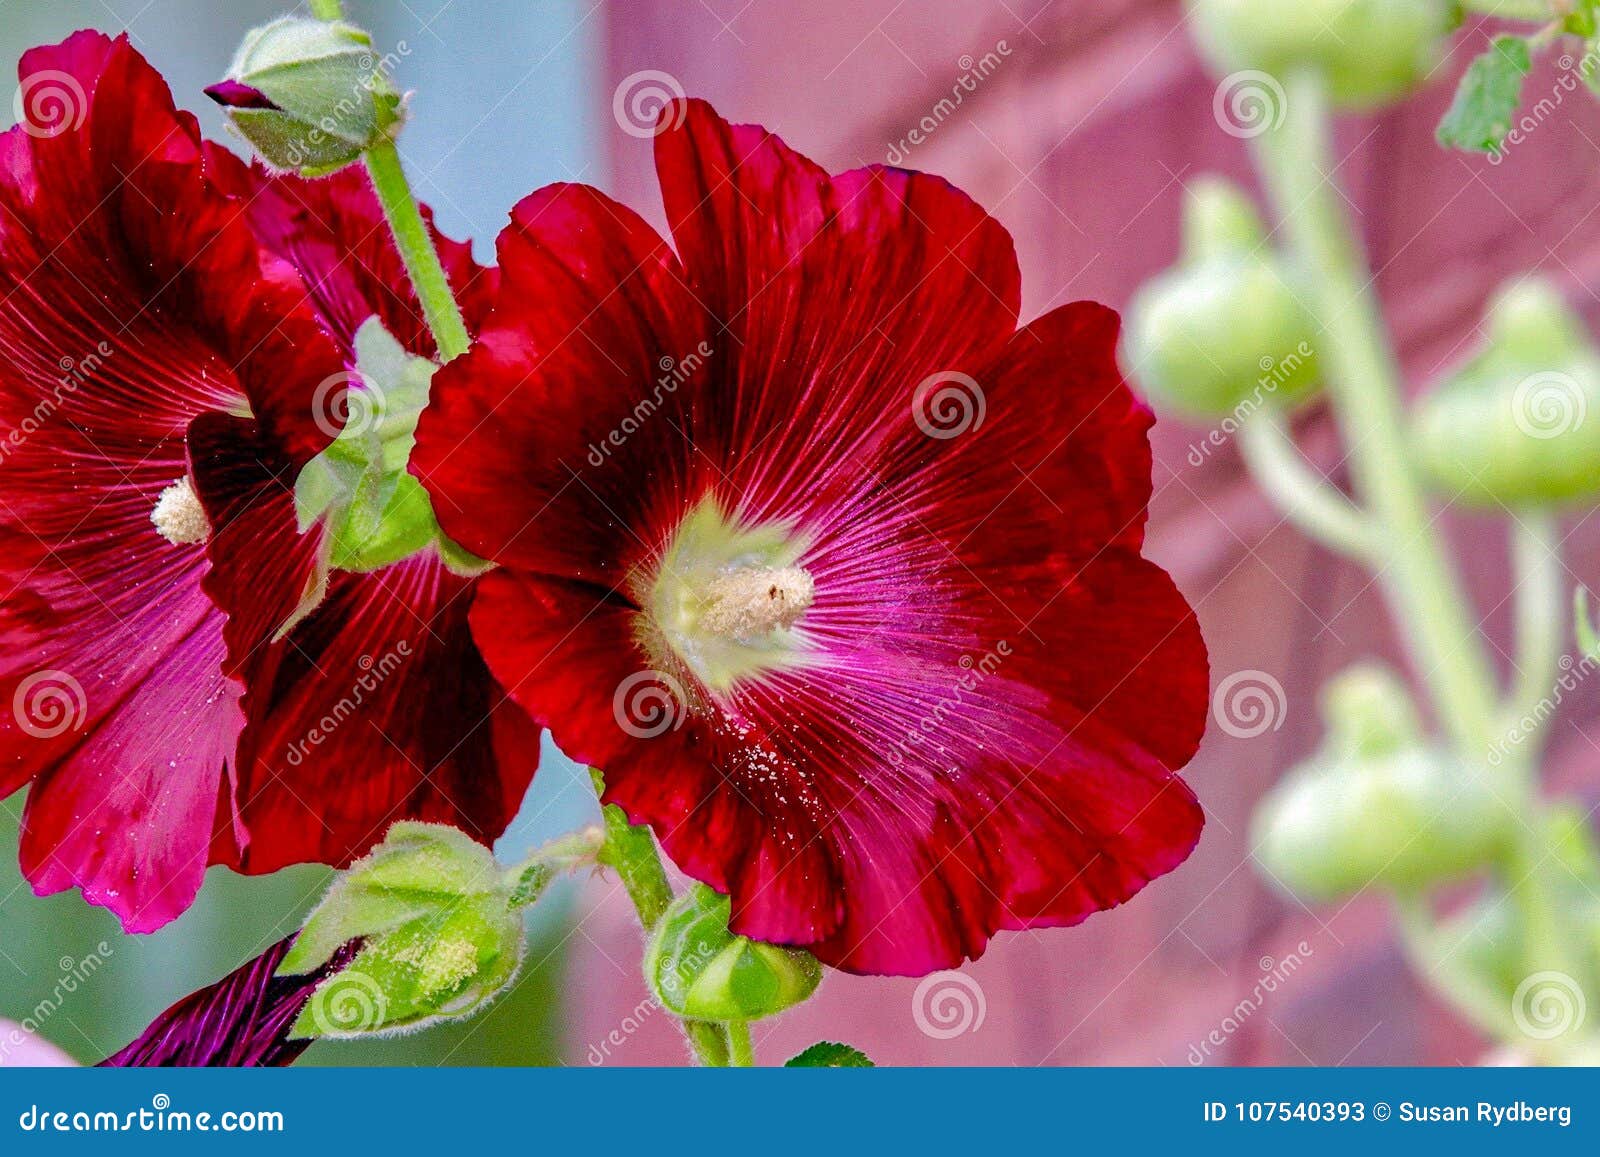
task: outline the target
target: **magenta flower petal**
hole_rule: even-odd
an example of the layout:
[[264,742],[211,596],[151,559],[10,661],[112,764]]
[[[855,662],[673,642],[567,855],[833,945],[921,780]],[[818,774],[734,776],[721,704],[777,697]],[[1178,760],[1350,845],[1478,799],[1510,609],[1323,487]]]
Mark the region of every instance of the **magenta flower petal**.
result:
[[295,1062],[312,1041],[289,1039],[289,1030],[319,984],[354,958],[354,946],[341,949],[329,963],[310,975],[285,977],[275,975],[294,940],[290,936],[213,984],[181,999],[156,1018],[140,1037],[102,1062],[100,1067],[283,1067]]

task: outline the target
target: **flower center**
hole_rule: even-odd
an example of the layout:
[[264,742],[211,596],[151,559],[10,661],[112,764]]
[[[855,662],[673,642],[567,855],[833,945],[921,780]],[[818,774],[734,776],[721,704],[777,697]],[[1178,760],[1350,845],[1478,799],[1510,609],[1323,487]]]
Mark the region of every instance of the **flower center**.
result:
[[209,520],[187,476],[172,483],[162,491],[151,515],[151,520],[157,530],[166,540],[175,545],[191,545],[205,542],[212,532]]
[[749,639],[794,626],[814,601],[815,589],[812,577],[805,569],[796,566],[774,567],[739,567],[719,575],[707,584],[704,593],[705,607],[699,619],[701,629],[731,639]]
[[640,639],[657,667],[670,667],[674,661],[686,665],[710,691],[726,692],[738,681],[805,660],[811,647],[803,633],[802,620],[818,597],[812,574],[799,564],[807,542],[787,524],[748,524],[726,514],[709,496],[690,511],[664,548],[655,572],[639,595],[644,615]]

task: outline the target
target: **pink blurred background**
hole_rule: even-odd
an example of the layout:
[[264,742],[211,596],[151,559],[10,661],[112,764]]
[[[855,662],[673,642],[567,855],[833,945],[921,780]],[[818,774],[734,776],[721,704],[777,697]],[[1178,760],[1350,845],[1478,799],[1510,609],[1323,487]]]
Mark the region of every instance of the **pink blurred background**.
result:
[[[1209,812],[1206,833],[1193,859],[1122,908],[1065,931],[1002,935],[969,973],[976,986],[831,976],[814,1002],[754,1032],[759,1054],[774,1063],[821,1037],[846,1039],[889,1064],[1467,1064],[1482,1057],[1484,1044],[1408,975],[1377,895],[1313,912],[1264,885],[1252,862],[1246,831],[1253,801],[1318,740],[1315,691],[1329,674],[1362,655],[1397,655],[1382,603],[1364,575],[1297,535],[1252,488],[1231,445],[1191,466],[1188,451],[1207,431],[1164,415],[1158,427],[1151,549],[1195,603],[1212,651],[1214,683],[1244,668],[1269,672],[1286,690],[1281,727],[1246,741],[1213,728],[1187,775]],[[608,189],[662,222],[648,143],[615,128],[610,100],[640,70],[662,70],[736,120],[760,122],[833,170],[889,160],[948,176],[997,216],[1014,235],[1025,279],[1025,317],[1082,297],[1124,307],[1138,285],[1174,260],[1182,182],[1215,170],[1256,187],[1244,142],[1222,132],[1212,114],[1215,85],[1197,59],[1177,0],[810,0],[615,0],[607,8],[594,122],[612,131]],[[1486,47],[1485,23],[1469,22],[1425,93],[1381,115],[1341,121],[1338,178],[1354,209],[1413,389],[1432,380],[1472,345],[1482,304],[1500,279],[1534,267],[1554,278],[1594,323],[1600,303],[1600,105],[1579,91],[1500,165],[1439,150],[1432,134],[1466,61]],[[597,879],[587,887],[569,974],[581,985],[568,1029],[568,1063],[676,1063],[683,1053],[669,1021],[646,1005],[630,911],[616,889]],[[1502,528],[1496,521],[1446,519],[1502,665],[1509,617]],[[1581,688],[1554,723],[1549,760],[1553,785],[1592,796],[1600,766],[1592,692]],[[1567,520],[1569,581],[1594,580],[1596,537],[1581,515]],[[909,132],[974,69],[986,74],[922,144],[905,147]],[[1325,415],[1314,412],[1301,431],[1310,455],[1337,478],[1339,449]],[[1293,972],[1240,1017],[1263,974]],[[1535,95],[1555,87],[1548,63],[1527,82]]]

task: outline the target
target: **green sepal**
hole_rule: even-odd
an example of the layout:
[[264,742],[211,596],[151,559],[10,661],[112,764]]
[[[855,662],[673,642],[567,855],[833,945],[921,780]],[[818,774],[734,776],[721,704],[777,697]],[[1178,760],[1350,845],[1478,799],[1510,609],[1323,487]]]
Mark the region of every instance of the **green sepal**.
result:
[[1532,69],[1532,55],[1527,39],[1516,36],[1499,36],[1492,42],[1490,48],[1473,61],[1460,82],[1451,105],[1437,129],[1436,138],[1443,147],[1490,153],[1497,152],[1510,130],[1521,101],[1523,82]]
[[842,1043],[822,1041],[814,1044],[785,1062],[784,1067],[825,1067],[832,1068],[875,1067],[875,1063],[860,1050]]
[[375,571],[433,547],[450,570],[466,576],[481,574],[491,566],[448,540],[439,527],[426,490],[407,470],[418,421],[427,404],[435,363],[409,353],[373,316],[358,329],[354,343],[358,366],[345,390],[347,418],[335,440],[302,470],[295,487],[297,519],[303,531],[320,522],[326,543],[326,565],[334,569],[361,572]]
[[522,919],[512,904],[514,880],[497,865],[490,851],[457,830],[444,825],[404,822],[393,826],[383,843],[341,875],[306,923],[279,970],[282,975],[302,975],[324,965],[342,945],[358,940],[362,946],[347,967],[321,983],[292,1028],[295,1037],[358,1037],[408,1030],[439,1020],[469,1016],[508,986],[515,977],[523,952]]
[[821,980],[821,965],[808,953],[748,939],[729,932],[730,898],[697,884],[671,904],[654,931],[645,960],[646,977],[662,1005],[682,1017],[715,1022],[752,1021],[777,1014],[811,997]]

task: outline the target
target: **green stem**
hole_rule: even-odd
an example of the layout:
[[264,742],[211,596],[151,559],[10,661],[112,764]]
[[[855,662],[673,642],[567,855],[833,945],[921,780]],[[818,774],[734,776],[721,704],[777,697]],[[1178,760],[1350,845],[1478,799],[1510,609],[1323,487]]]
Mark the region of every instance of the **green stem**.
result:
[[[395,142],[387,138],[369,148],[364,155],[368,173],[436,345],[442,364],[467,351],[471,340],[434,243],[409,184]],[[341,0],[308,0],[312,16],[325,21],[342,20]]]
[[[673,892],[651,832],[647,827],[630,825],[622,809],[614,805],[602,805],[605,838],[597,860],[616,872],[632,900],[645,935],[649,936],[672,902]],[[726,1067],[729,1063],[729,1039],[722,1025],[705,1021],[681,1020],[683,1031],[700,1063],[709,1067]],[[591,774],[598,795],[604,784],[598,771]]]
[[1334,549],[1358,559],[1373,558],[1373,532],[1364,514],[1341,492],[1332,486],[1314,470],[1299,451],[1280,413],[1266,406],[1245,418],[1238,433],[1241,454],[1253,475],[1263,483],[1263,491],[1304,534]]
[[[1330,117],[1323,81],[1304,70],[1287,78],[1282,126],[1255,139],[1267,185],[1292,248],[1311,276],[1314,308],[1326,335],[1327,390],[1349,451],[1356,493],[1377,527],[1377,544],[1384,563],[1378,578],[1421,678],[1429,687],[1438,716],[1460,757],[1480,763],[1487,760],[1501,715],[1491,668],[1456,576],[1433,529],[1416,471],[1406,448],[1401,378],[1350,222],[1331,182]],[[1516,812],[1516,841],[1502,868],[1514,890],[1527,929],[1525,964],[1531,971],[1561,967],[1564,958],[1553,894],[1541,865],[1546,855],[1539,797],[1531,761],[1518,755],[1501,763],[1509,806]]]
[[1355,489],[1377,526],[1385,566],[1379,578],[1397,621],[1406,632],[1418,673],[1433,687],[1444,726],[1460,749],[1483,759],[1497,715],[1490,667],[1453,572],[1432,529],[1421,487],[1405,443],[1401,380],[1342,205],[1332,185],[1328,157],[1329,114],[1322,81],[1311,73],[1289,76],[1282,127],[1257,138],[1268,186],[1291,244],[1310,271],[1316,312],[1326,335],[1327,388],[1349,449]]
[[394,142],[387,139],[367,149],[365,160],[372,184],[382,207],[438,348],[441,362],[448,362],[466,351],[470,343],[468,332],[431,236],[412,193]]
[[726,1027],[730,1045],[731,1064],[735,1067],[753,1067],[756,1063],[748,1022],[730,1022]]
[[[1549,699],[1560,675],[1565,603],[1556,520],[1548,514],[1535,511],[1514,513],[1511,531],[1511,550],[1515,588],[1513,597],[1517,648],[1515,658],[1516,676],[1503,718],[1505,728],[1519,726],[1524,717],[1540,718],[1540,704]],[[1531,760],[1539,748],[1530,746],[1526,756]]]

